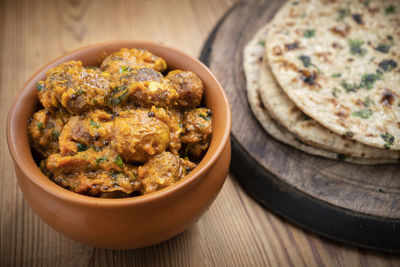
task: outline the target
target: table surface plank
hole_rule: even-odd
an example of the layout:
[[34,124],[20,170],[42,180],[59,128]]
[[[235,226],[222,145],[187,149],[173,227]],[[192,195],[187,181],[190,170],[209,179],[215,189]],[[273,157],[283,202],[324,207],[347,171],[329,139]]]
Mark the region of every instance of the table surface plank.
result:
[[52,59],[74,49],[97,42],[128,39],[151,40],[175,47],[197,57],[206,38],[219,18],[234,4],[236,0],[221,0],[185,1],[181,0],[115,1],[81,1],[77,0],[59,1],[9,1],[0,1],[0,121],[1,125],[0,140],[0,266],[124,266],[128,265],[143,266],[328,266],[400,266],[400,256],[356,248],[320,237],[296,227],[261,207],[244,193],[230,173],[220,194],[211,207],[200,220],[185,232],[165,242],[151,247],[134,250],[105,250],[84,245],[69,239],[51,229],[37,217],[24,200],[22,194],[17,185],[11,158],[8,151],[5,134],[6,118],[11,102],[25,81],[38,69]]

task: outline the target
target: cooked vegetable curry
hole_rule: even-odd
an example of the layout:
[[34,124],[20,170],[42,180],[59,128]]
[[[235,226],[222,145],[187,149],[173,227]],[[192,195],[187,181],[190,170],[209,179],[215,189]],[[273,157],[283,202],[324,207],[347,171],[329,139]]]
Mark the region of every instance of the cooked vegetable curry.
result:
[[38,96],[43,108],[35,113],[29,122],[28,131],[31,146],[39,156],[41,170],[54,182],[74,192],[97,197],[125,197],[151,193],[175,183],[194,169],[209,147],[212,133],[212,111],[200,106],[204,90],[202,82],[195,73],[190,71],[174,70],[167,73],[167,64],[165,60],[145,50],[124,48],[104,58],[99,67],[84,67],[80,61],[70,61],[48,70],[45,80],[37,83]]

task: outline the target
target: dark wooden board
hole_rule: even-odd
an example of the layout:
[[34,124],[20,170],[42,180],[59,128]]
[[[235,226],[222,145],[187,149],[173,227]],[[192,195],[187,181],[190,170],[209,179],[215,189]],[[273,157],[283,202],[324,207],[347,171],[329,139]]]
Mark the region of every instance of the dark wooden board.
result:
[[243,48],[261,26],[270,20],[284,1],[270,0],[249,0],[237,3],[223,16],[210,35],[203,48],[200,58],[215,74],[227,92],[231,104],[232,114],[232,160],[231,167],[239,182],[248,193],[263,205],[303,227],[326,236],[352,244],[365,247],[400,253],[400,164],[386,164],[369,166],[357,165],[310,155],[275,140],[266,133],[251,112],[247,101],[245,80],[242,64]]

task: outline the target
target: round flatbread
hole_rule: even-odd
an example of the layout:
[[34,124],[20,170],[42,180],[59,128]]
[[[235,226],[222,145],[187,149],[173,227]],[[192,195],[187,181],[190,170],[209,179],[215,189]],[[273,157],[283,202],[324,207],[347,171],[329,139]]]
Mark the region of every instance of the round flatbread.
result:
[[384,159],[394,159],[396,160],[400,158],[400,151],[382,149],[369,146],[354,141],[337,134],[324,127],[320,124],[308,116],[304,114],[284,92],[277,83],[273,76],[265,59],[264,59],[261,65],[259,77],[260,90],[259,90],[262,101],[270,116],[281,125],[296,136],[303,142],[310,145],[327,150],[354,157],[369,158],[380,158],[385,163]]
[[268,34],[266,48],[269,65],[280,86],[294,103],[305,113],[327,128],[341,135],[375,147],[400,150],[400,1],[396,0],[335,1],[331,0],[297,0],[286,3],[275,16]]
[[247,95],[251,110],[264,129],[274,138],[286,144],[310,154],[332,159],[339,159],[354,163],[363,164],[374,164],[395,162],[395,160],[368,159],[351,157],[344,157],[341,154],[314,147],[301,142],[297,137],[279,124],[272,120],[262,103],[258,90],[259,90],[259,75],[262,58],[264,52],[265,38],[268,31],[268,24],[260,30],[244,49],[243,63],[245,72],[246,79]]

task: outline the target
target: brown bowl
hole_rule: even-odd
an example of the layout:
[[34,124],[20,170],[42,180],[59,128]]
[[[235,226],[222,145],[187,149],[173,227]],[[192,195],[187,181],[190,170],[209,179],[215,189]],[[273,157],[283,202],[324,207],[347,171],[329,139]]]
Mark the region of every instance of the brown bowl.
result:
[[[115,42],[96,44],[73,51],[49,63],[30,78],[14,101],[9,113],[7,123],[7,139],[10,152],[13,158],[19,186],[26,200],[35,212],[50,226],[59,232],[80,242],[103,248],[123,249],[144,247],[164,241],[180,233],[193,224],[209,207],[219,192],[226,178],[230,161],[230,142],[229,138],[231,119],[229,103],[223,89],[214,76],[206,66],[194,58],[175,49],[151,42],[131,41],[115,41]],[[81,60],[85,66],[97,65],[102,57],[124,47],[131,48],[142,48],[164,58],[171,69],[189,70],[195,72],[203,81],[205,88],[205,105],[213,111],[213,134],[210,146],[204,158],[192,172],[177,183],[160,191],[146,195],[120,199],[103,199],[86,196],[71,192],[57,185],[42,173],[34,161],[28,140],[27,129],[28,120],[37,109],[39,103],[34,83],[44,79],[47,70],[69,60]]]

